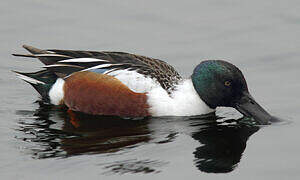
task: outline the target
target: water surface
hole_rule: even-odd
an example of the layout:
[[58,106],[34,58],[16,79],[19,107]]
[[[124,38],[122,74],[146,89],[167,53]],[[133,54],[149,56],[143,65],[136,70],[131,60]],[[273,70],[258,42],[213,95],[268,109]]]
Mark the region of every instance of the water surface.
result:
[[[59,1],[55,0],[47,2],[35,0],[20,1],[3,2],[0,8],[0,43],[1,55],[0,76],[1,93],[0,112],[0,169],[1,179],[114,179],[118,178],[127,179],[200,179],[299,179],[300,149],[299,141],[300,123],[299,106],[300,42],[299,38],[300,26],[299,1],[281,1],[263,2],[257,0],[246,2],[232,0],[226,1],[211,0],[207,1],[142,1],[138,0],[128,1],[90,1],[86,3],[82,1]],[[221,108],[217,110],[217,116],[197,117],[177,117],[151,118],[139,120],[126,120],[113,117],[93,117],[80,114],[72,117],[66,110],[38,104],[38,95],[30,86],[18,79],[10,70],[29,71],[38,70],[41,65],[38,61],[12,57],[11,53],[24,52],[21,48],[22,43],[44,48],[103,50],[125,51],[162,59],[173,65],[185,78],[190,75],[194,66],[204,59],[225,59],[238,66],[245,75],[250,91],[257,101],[271,113],[283,121],[267,126],[256,126],[246,121],[237,121],[242,116],[236,111],[229,108]]]

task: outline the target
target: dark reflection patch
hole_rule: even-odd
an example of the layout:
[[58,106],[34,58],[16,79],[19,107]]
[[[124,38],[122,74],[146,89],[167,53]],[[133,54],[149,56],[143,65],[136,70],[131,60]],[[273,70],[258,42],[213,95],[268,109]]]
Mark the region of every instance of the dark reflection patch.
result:
[[198,169],[204,172],[213,173],[224,173],[231,172],[238,164],[246,147],[246,143],[249,137],[260,129],[258,126],[249,125],[245,124],[241,124],[227,125],[217,124],[213,126],[199,127],[199,131],[193,133],[192,137],[201,143],[201,146],[197,148],[195,152],[193,153],[195,157],[195,163]]
[[157,173],[161,172],[161,171],[157,169],[169,163],[159,161],[157,160],[145,160],[129,159],[131,160],[120,161],[112,163],[108,165],[105,165],[104,168],[106,171],[107,169],[109,170],[103,173],[104,174],[108,175],[113,174],[117,174],[136,173]]

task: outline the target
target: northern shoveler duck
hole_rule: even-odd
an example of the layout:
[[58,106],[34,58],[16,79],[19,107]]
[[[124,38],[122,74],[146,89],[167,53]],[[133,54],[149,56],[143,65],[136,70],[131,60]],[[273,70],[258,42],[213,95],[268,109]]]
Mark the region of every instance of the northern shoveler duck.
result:
[[169,116],[190,116],[210,113],[220,106],[233,107],[246,116],[251,116],[262,124],[267,124],[271,117],[249,94],[246,82],[242,73],[237,67],[230,63],[222,60],[206,60],[197,65],[189,79],[183,79],[173,67],[161,60],[133,54],[123,52],[58,50],[56,49],[42,50],[29,46],[22,46],[32,54],[12,54],[17,56],[37,58],[45,65],[43,70],[37,72],[29,73],[16,72],[20,78],[32,85],[38,92],[41,96],[43,101],[56,105],[65,105],[71,110],[97,115],[114,115],[124,117]]

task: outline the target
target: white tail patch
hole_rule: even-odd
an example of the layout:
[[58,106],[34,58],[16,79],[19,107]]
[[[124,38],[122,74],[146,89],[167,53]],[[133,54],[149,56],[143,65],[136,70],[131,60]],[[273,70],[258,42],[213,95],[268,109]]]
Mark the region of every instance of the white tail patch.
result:
[[46,84],[44,82],[37,80],[27,76],[21,74],[17,74],[17,78],[18,77],[23,80],[33,84]]
[[63,79],[59,78],[58,78],[55,83],[50,90],[49,93],[50,102],[55,105],[60,105],[63,100],[64,96],[64,93],[63,88],[65,81]]

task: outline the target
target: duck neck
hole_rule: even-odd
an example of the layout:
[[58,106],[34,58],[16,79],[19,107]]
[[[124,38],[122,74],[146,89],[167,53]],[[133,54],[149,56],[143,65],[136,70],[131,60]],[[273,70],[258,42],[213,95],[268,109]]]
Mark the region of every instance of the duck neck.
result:
[[176,107],[178,111],[182,110],[183,115],[185,111],[189,115],[195,115],[206,114],[215,111],[215,109],[211,109],[200,97],[195,89],[191,78],[189,78],[184,80],[179,84],[171,95],[172,99],[174,100],[174,104]]

